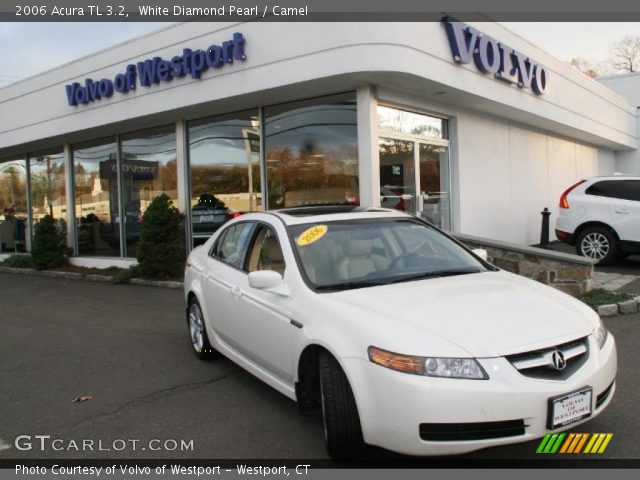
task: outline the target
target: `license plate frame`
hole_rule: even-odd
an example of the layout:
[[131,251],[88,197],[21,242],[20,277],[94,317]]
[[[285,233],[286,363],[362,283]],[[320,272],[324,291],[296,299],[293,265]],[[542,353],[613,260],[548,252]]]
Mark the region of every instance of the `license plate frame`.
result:
[[[547,429],[554,430],[572,424],[584,419],[592,416],[593,412],[593,388],[590,386],[586,386],[568,393],[562,394],[548,399],[548,406]],[[572,405],[575,409],[576,402],[583,404],[581,409],[579,408],[577,414],[570,412]],[[556,421],[557,415],[564,414],[569,416],[564,419]],[[588,410],[583,409],[588,405]],[[558,408],[558,412],[556,414],[556,408]],[[561,411],[565,408],[565,412]]]

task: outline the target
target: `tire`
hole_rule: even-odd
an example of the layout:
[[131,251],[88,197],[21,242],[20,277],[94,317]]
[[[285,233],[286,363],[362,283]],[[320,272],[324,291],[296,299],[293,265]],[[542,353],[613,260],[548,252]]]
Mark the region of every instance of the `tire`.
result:
[[219,355],[217,351],[210,344],[204,323],[204,318],[201,308],[197,299],[194,296],[189,302],[187,313],[187,324],[191,346],[194,353],[199,360],[207,360],[215,357]]
[[576,250],[578,254],[598,261],[598,265],[606,265],[615,261],[619,253],[619,249],[615,235],[608,229],[604,227],[592,226],[594,227],[588,227],[580,232],[576,244]]
[[335,459],[348,459],[357,458],[363,451],[364,444],[359,416],[354,396],[346,376],[337,361],[327,352],[322,352],[319,357],[320,384],[324,431],[327,450],[330,456]]

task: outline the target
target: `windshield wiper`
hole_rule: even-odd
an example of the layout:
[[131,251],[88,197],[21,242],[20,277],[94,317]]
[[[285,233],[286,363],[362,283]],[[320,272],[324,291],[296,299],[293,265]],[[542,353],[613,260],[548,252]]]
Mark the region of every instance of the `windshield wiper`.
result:
[[387,283],[398,283],[416,280],[420,279],[435,278],[462,275],[475,273],[479,273],[481,270],[474,268],[470,269],[462,269],[444,270],[424,272],[416,274],[404,276],[390,281]]
[[388,282],[379,283],[381,282],[363,281],[351,281],[347,282],[325,285],[321,285],[316,287],[316,291],[335,291],[353,289],[370,287],[383,285]]

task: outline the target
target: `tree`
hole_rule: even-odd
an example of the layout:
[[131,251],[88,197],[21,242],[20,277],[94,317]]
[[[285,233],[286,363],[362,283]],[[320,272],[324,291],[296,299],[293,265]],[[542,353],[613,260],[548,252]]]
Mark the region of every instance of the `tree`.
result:
[[54,268],[64,265],[68,262],[68,258],[69,250],[66,245],[64,236],[57,227],[54,218],[47,214],[41,221],[36,224],[32,250],[33,265],[38,269]]
[[597,78],[595,77],[601,76],[601,73],[596,65],[582,57],[573,57],[569,62],[569,64],[582,73],[592,78]]
[[640,35],[635,36],[627,35],[620,40],[614,43],[611,48],[611,54],[609,60],[609,62],[616,71],[623,72],[636,72],[640,66]]
[[143,216],[137,255],[141,273],[145,276],[155,278],[179,278],[184,272],[185,251],[182,232],[182,214],[172,205],[172,201],[165,193],[153,199]]

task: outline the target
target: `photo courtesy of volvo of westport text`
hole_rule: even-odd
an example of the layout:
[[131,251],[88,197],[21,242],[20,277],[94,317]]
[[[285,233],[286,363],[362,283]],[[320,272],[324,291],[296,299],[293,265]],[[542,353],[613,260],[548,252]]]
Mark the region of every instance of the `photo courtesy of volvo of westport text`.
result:
[[105,466],[66,466],[54,464],[50,467],[38,466],[16,465],[15,470],[15,475],[48,476],[46,475],[69,479],[87,476],[94,478],[116,478],[124,476],[173,475],[195,477],[209,477],[225,475],[230,475],[263,477],[276,476],[280,478],[292,476],[307,476],[310,472],[311,464],[301,464],[290,467],[286,466],[252,466],[244,464],[238,464],[233,468],[217,466],[185,466],[174,464],[165,464],[153,467],[147,466],[121,464]]

